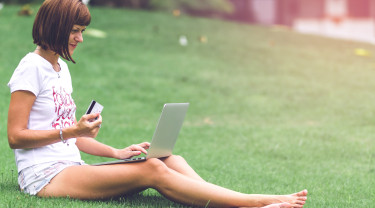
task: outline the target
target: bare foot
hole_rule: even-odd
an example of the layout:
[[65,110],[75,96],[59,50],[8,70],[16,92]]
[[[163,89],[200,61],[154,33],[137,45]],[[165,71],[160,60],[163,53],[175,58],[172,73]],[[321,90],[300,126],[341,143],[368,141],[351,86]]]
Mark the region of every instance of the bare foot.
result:
[[290,195],[286,195],[276,196],[274,197],[276,198],[282,202],[285,202],[291,204],[293,208],[302,208],[305,203],[306,203],[307,197],[307,190],[304,190]]
[[270,195],[254,194],[250,194],[250,201],[254,201],[248,207],[254,207],[273,208],[281,208],[285,207],[296,208],[303,208],[304,204],[306,203],[307,197],[307,190],[303,190],[303,191],[288,195]]
[[[285,203],[281,203],[271,204],[260,208],[293,208],[293,205],[292,205],[288,203],[284,202]],[[239,207],[242,208],[257,208],[255,207]]]
[[268,208],[267,206],[275,204],[285,203],[293,205],[290,207],[295,208],[302,208],[306,202],[307,198],[307,190],[304,190],[293,194],[287,195],[254,195],[255,200],[260,199],[260,202],[261,200],[262,204],[257,204],[258,207],[266,206],[266,208]]
[[280,203],[276,204],[272,204],[264,207],[262,208],[292,208],[293,206],[291,204],[287,203]]

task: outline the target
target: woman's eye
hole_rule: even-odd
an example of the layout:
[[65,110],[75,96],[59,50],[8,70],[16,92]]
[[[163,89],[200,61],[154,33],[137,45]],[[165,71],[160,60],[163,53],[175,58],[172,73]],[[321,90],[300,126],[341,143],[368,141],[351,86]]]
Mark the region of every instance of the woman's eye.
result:
[[[80,30],[79,29],[75,29],[70,32],[72,33],[76,33],[80,32]],[[84,28],[82,31],[81,29],[81,33],[82,33],[86,30]]]

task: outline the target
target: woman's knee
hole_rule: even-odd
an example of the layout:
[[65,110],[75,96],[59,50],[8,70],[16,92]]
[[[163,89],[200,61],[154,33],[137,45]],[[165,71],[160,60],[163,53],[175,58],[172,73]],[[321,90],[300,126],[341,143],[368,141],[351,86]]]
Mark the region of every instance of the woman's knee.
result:
[[[170,163],[177,163],[186,162],[186,161],[182,156],[178,155],[173,155],[163,158],[157,159],[153,158],[149,159],[150,161],[155,162],[154,165],[158,167],[160,166],[158,165],[163,165]],[[165,166],[167,167],[169,165]]]
[[161,160],[169,167],[170,166],[174,166],[176,164],[182,164],[186,163],[186,161],[182,156],[176,155],[172,155],[168,157],[167,157]]
[[169,158],[173,160],[181,161],[185,161],[185,160],[182,156],[178,155],[172,155],[167,158]]
[[153,173],[157,173],[159,174],[154,174],[152,175],[157,175],[162,174],[169,171],[167,170],[169,169],[165,164],[165,163],[160,160],[155,158],[151,158],[146,161],[145,164],[148,170],[152,172]]

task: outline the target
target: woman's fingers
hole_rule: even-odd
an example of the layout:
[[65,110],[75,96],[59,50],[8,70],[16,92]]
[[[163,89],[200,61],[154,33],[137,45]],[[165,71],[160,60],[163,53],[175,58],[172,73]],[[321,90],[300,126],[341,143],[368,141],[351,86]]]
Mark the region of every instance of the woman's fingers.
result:
[[136,144],[132,145],[129,147],[132,151],[139,151],[145,154],[147,154],[147,153],[146,149],[139,144],[138,145]]
[[98,112],[95,118],[94,116],[95,121],[94,119],[91,123],[91,124],[94,128],[99,127],[101,127],[102,121],[102,117]]
[[84,136],[94,138],[97,136],[100,127],[102,122],[102,118],[100,114],[101,113],[93,113],[95,114],[91,114],[83,115],[76,125],[78,129],[77,128],[79,137],[80,136]]
[[95,113],[91,114],[87,114],[81,117],[84,119],[84,120],[90,123],[95,123],[99,121],[101,122],[102,118],[100,114],[101,113]]
[[150,143],[148,142],[144,142],[139,144],[138,145],[145,149],[148,149],[150,147]]

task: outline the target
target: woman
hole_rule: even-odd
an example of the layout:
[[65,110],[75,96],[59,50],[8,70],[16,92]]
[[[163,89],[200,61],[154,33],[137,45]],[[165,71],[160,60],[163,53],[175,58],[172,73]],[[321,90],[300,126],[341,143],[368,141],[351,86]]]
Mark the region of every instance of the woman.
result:
[[80,0],[48,0],[43,3],[36,16],[33,29],[33,36],[34,42],[37,46],[35,50],[24,57],[16,69],[8,84],[11,94],[8,117],[8,139],[10,147],[14,149],[19,176],[19,185],[23,192],[41,197],[67,197],[82,199],[104,199],[141,191],[148,188],[153,188],[170,200],[189,205],[220,207],[303,207],[307,198],[307,190],[289,195],[254,195],[235,192],[206,182],[190,167],[182,157],[173,155],[162,159],[150,159],[144,162],[101,166],[93,166],[87,165],[81,160],[80,151],[99,156],[121,159],[128,158],[147,152],[149,146],[147,142],[121,149],[116,149],[94,140],[99,131],[102,120],[100,114],[83,115],[77,123],[75,116],[76,106],[71,95],[73,90],[69,71],[67,65],[60,57],[75,63],[72,57],[74,51],[78,44],[83,42],[82,34],[90,22],[91,17],[87,7]]

